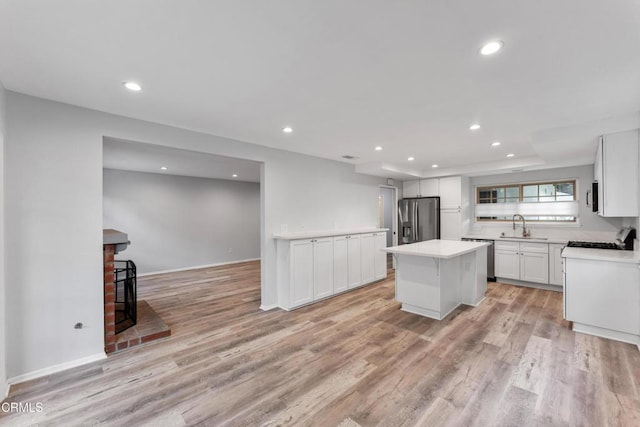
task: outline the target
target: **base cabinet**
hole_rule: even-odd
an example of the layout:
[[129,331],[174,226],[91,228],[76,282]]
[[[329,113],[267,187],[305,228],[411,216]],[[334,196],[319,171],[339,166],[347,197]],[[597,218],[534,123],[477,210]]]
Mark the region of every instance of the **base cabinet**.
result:
[[536,283],[549,284],[549,263],[548,244],[540,243],[522,243],[505,241],[495,243],[495,275],[500,278],[519,280]]
[[565,258],[565,313],[566,319],[574,322],[574,329],[587,327],[600,328],[598,335],[607,336],[607,331],[613,331],[609,337],[620,340],[620,336],[615,336],[616,332],[634,336],[639,343],[640,330],[640,271],[637,264]]
[[563,284],[563,260],[561,255],[562,249],[566,246],[563,244],[549,244],[549,284],[553,285],[562,286]]
[[387,277],[386,254],[379,249],[386,247],[386,233],[380,232],[318,238],[316,239],[279,240],[277,248],[278,254],[278,301],[281,308],[292,309]]

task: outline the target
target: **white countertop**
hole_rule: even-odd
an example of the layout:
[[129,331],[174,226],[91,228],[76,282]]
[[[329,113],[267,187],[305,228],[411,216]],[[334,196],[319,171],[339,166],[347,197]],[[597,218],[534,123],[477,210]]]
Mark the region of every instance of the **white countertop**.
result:
[[314,238],[335,236],[359,234],[382,232],[388,231],[388,228],[355,228],[351,229],[344,229],[324,230],[293,232],[274,233],[273,238],[283,240],[290,240]]
[[[536,236],[525,238],[520,238],[508,236],[502,237],[494,235],[482,234],[471,234],[467,235],[464,235],[463,238],[474,239],[481,239],[499,241],[511,241],[526,242],[541,243],[562,244],[566,244],[570,240],[577,240],[579,239],[546,238],[544,239],[536,238]],[[539,236],[542,237],[547,237],[545,236]]]
[[385,248],[381,250],[388,253],[403,255],[409,255],[444,259],[453,258],[476,250],[484,246],[488,246],[490,243],[446,240],[436,240],[427,241]]
[[640,264],[640,253],[636,251],[614,250],[604,249],[580,248],[568,247],[562,250],[562,257],[567,258],[585,259],[587,260],[617,262]]

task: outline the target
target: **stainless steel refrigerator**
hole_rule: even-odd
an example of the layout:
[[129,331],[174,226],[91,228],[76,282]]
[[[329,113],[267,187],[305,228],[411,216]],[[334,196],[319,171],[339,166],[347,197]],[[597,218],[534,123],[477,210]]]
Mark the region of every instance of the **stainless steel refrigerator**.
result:
[[427,197],[425,198],[409,198],[400,200],[398,208],[400,234],[398,245],[407,244],[440,238],[440,197]]

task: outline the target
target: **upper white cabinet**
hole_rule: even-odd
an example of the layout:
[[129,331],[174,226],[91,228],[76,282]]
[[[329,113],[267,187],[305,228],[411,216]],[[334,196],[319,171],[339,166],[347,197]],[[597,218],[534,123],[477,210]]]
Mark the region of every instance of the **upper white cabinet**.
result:
[[440,240],[460,240],[462,236],[462,222],[461,213],[459,209],[440,210]]
[[441,209],[460,209],[462,206],[462,178],[459,176],[454,177],[440,178],[439,185],[440,205]]
[[439,179],[435,178],[433,179],[414,180],[408,181],[403,181],[403,198],[424,197],[430,197],[439,196]]
[[612,217],[638,217],[638,194],[639,186],[638,182],[639,154],[639,130],[633,130],[605,135],[599,138],[598,146],[594,168],[594,178],[598,183],[598,215]]
[[420,189],[419,180],[412,180],[410,181],[403,181],[402,185],[403,191],[403,198],[421,197],[420,196]]

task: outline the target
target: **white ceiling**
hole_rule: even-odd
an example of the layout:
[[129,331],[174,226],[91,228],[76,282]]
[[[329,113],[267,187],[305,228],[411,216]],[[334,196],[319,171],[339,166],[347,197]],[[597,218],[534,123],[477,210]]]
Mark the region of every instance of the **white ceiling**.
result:
[[[429,176],[452,173],[577,164],[593,161],[596,134],[603,131],[592,123],[620,123],[619,117],[633,117],[624,126],[640,124],[640,0],[550,0],[528,1],[498,0],[430,0],[397,1],[379,0],[268,1],[254,0],[182,1],[153,0],[69,1],[0,0],[0,77],[6,89],[136,118],[169,124],[269,146],[339,160],[346,154],[356,156],[357,171],[385,176]],[[506,45],[498,54],[487,58],[477,54],[480,46],[489,39],[502,39]],[[121,82],[134,79],[144,87],[141,93],[126,92]],[[467,127],[477,121],[483,128],[473,133]],[[280,132],[285,124],[295,128],[291,135]],[[564,134],[571,150],[562,149],[564,141],[555,137]],[[496,149],[489,146],[495,139],[503,143]],[[378,153],[372,149],[378,144],[385,148]],[[504,157],[510,152],[517,154],[512,160]]]
[[[111,138],[104,138],[103,147],[103,164],[104,168],[171,175],[253,182],[260,182],[260,163],[253,161],[166,147]],[[162,170],[163,165],[167,170]],[[234,173],[238,177],[233,177]]]

